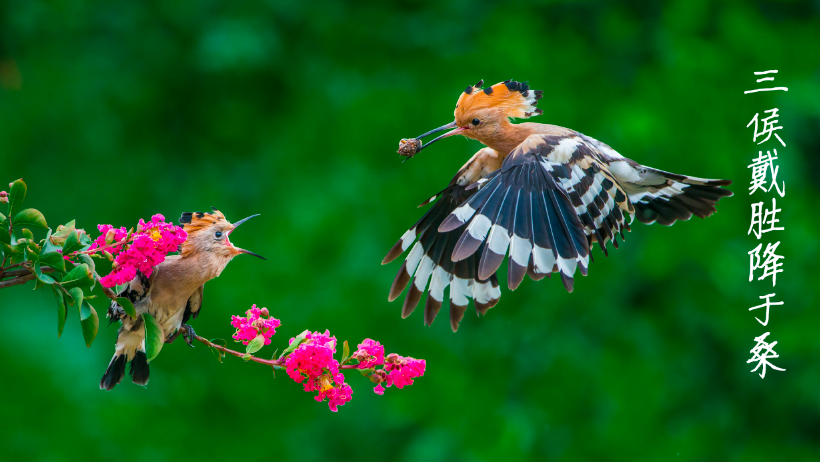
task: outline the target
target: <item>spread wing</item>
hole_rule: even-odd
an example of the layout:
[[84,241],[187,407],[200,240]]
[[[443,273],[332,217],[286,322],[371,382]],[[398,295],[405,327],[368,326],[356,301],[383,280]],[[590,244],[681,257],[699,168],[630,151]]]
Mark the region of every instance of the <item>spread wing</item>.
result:
[[189,298],[186,305],[185,311],[183,315],[182,324],[186,324],[191,317],[195,319],[197,318],[200,312],[202,306],[204,287],[202,284]]
[[606,242],[611,241],[617,247],[616,234],[623,236],[623,228],[629,229],[624,213],[634,213],[634,208],[623,189],[610,172],[599,151],[578,134],[566,135],[539,135],[530,136],[507,156],[500,168],[481,181],[479,189],[449,215],[437,229],[444,234],[465,227],[456,243],[451,257],[456,263],[480,254],[478,278],[485,278],[497,271],[505,256],[509,254],[508,284],[514,291],[527,273],[536,280],[557,271],[566,289],[572,292],[576,268],[586,276],[590,258],[590,245],[597,241],[606,254]]
[[459,231],[439,232],[438,228],[444,219],[459,206],[476,193],[476,189],[468,189],[469,184],[475,182],[486,170],[482,166],[491,165],[487,158],[491,150],[482,150],[468,162],[453,179],[448,187],[420,205],[434,204],[418,222],[404,234],[383,260],[382,265],[391,262],[408,249],[411,249],[394,280],[388,299],[393,302],[410,285],[409,290],[403,304],[402,317],[408,317],[417,306],[423,294],[427,291],[424,313],[424,320],[427,325],[431,324],[442,307],[445,289],[449,286],[451,329],[456,331],[472,297],[478,314],[484,314],[497,303],[501,294],[498,281],[494,274],[480,279],[477,275],[479,260],[478,255],[471,256],[456,263],[450,258],[460,235]]

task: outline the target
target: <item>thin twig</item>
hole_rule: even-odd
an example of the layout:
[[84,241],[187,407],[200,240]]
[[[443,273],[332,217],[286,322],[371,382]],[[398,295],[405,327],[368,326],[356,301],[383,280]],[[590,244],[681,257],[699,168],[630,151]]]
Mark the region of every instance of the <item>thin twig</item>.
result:
[[114,301],[116,301],[118,297],[117,296],[111,289],[102,285],[101,279],[99,275],[95,270],[93,273],[94,278],[101,288],[104,294],[109,298]]
[[[210,347],[222,352],[244,359],[247,355],[241,352],[235,351],[223,346],[213,343],[207,339],[198,335],[195,335],[195,339],[205,344]],[[252,356],[247,357],[247,360],[270,366],[285,367],[285,361],[282,359],[274,359],[268,360],[256,357],[251,355]],[[340,366],[340,369],[358,369],[358,365],[348,364]]]

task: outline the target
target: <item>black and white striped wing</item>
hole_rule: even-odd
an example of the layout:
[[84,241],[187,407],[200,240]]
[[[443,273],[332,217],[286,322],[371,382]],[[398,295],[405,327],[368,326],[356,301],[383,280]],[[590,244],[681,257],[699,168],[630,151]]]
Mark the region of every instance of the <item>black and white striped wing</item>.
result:
[[457,262],[480,254],[478,279],[496,273],[506,254],[511,258],[508,268],[508,286],[514,290],[528,273],[535,281],[554,272],[558,272],[566,289],[572,292],[575,269],[586,275],[590,260],[590,245],[597,241],[606,253],[606,241],[612,241],[617,247],[616,234],[623,236],[623,228],[629,229],[623,212],[633,213],[634,209],[622,188],[608,170],[594,146],[579,136],[531,135],[506,158],[501,168],[481,181],[480,189],[449,215],[439,227],[439,232],[451,232],[466,225],[455,246],[451,259]]
[[408,317],[416,307],[426,289],[428,294],[425,304],[424,324],[431,325],[443,304],[445,288],[449,287],[451,329],[456,331],[472,297],[478,314],[484,314],[497,303],[501,294],[497,278],[494,274],[478,280],[478,257],[474,256],[455,263],[450,258],[461,232],[457,231],[440,233],[437,228],[447,216],[475,192],[453,182],[449,187],[420,206],[436,201],[433,205],[415,225],[405,233],[381,263],[387,264],[409,249],[410,250],[394,281],[388,298],[392,302],[410,285],[409,291],[403,303],[402,317]]

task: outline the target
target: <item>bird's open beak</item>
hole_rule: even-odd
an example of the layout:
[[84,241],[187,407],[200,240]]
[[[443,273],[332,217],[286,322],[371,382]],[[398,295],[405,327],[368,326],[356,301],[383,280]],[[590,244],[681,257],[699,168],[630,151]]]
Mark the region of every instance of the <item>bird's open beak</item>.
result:
[[458,127],[455,121],[447,124],[425,133],[417,137],[417,139],[421,139],[428,136],[439,132],[444,130],[453,129],[435,138],[429,142],[423,145],[417,149],[416,154],[426,147],[432,144],[441,139],[451,136],[463,133],[465,131],[469,130],[469,128]]
[[229,239],[230,234],[237,228],[242,224],[254,217],[259,216],[259,213],[245,218],[233,224],[233,228],[228,231],[226,235],[227,244],[233,247],[237,252],[251,255],[257,257],[261,259],[266,260],[265,258],[253,252],[233,246]]

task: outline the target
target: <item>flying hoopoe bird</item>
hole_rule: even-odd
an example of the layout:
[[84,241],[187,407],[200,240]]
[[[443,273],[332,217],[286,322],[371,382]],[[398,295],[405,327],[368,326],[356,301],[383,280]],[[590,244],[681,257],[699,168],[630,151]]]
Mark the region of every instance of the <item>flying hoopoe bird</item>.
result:
[[164,262],[156,266],[150,278],[138,271],[136,276],[119,296],[128,298],[135,306],[138,319],[129,317],[116,302],[112,302],[108,312],[110,323],[120,320],[122,324],[117,337],[115,353],[100,382],[100,389],[110,390],[120,382],[124,376],[127,363],[131,362],[130,373],[133,383],[145,386],[149,379],[149,369],[145,348],[145,332],[142,314],[147,312],[155,318],[161,327],[164,343],[172,343],[180,333],[184,334],[186,342],[193,347],[191,342],[196,333],[187,323],[191,317],[196,318],[202,306],[204,283],[219,276],[231,260],[239,254],[248,254],[264,259],[260,255],[234,246],[229,239],[230,234],[243,223],[257,215],[250,216],[233,224],[227,221],[222,213],[214,209],[212,213],[183,213],[179,221],[187,233],[187,238],[180,248],[180,254],[167,257]]
[[[629,160],[605,144],[573,130],[553,125],[533,123],[512,124],[509,120],[543,114],[535,105],[544,92],[529,89],[527,84],[509,80],[483,89],[483,81],[466,88],[457,101],[454,121],[401,144],[398,152],[408,158],[440,139],[458,134],[479,141],[485,145],[458,171],[446,188],[419,206],[435,202],[422,218],[400,238],[381,263],[388,264],[412,246],[390,289],[389,302],[394,300],[410,285],[402,310],[402,318],[410,315],[427,289],[424,320],[429,327],[442,306],[445,288],[449,286],[451,328],[455,333],[472,297],[478,314],[484,314],[498,302],[501,292],[496,273],[505,257],[509,255],[507,286],[514,291],[528,274],[534,281],[558,272],[566,290],[572,293],[575,270],[586,276],[594,242],[607,256],[607,241],[618,247],[616,236],[630,230],[625,214],[647,224],[671,225],[678,220],[688,220],[693,214],[704,219],[716,211],[716,201],[733,193],[723,188],[732,181],[703,179],[659,170]],[[452,129],[422,146],[420,139],[447,129]]]

